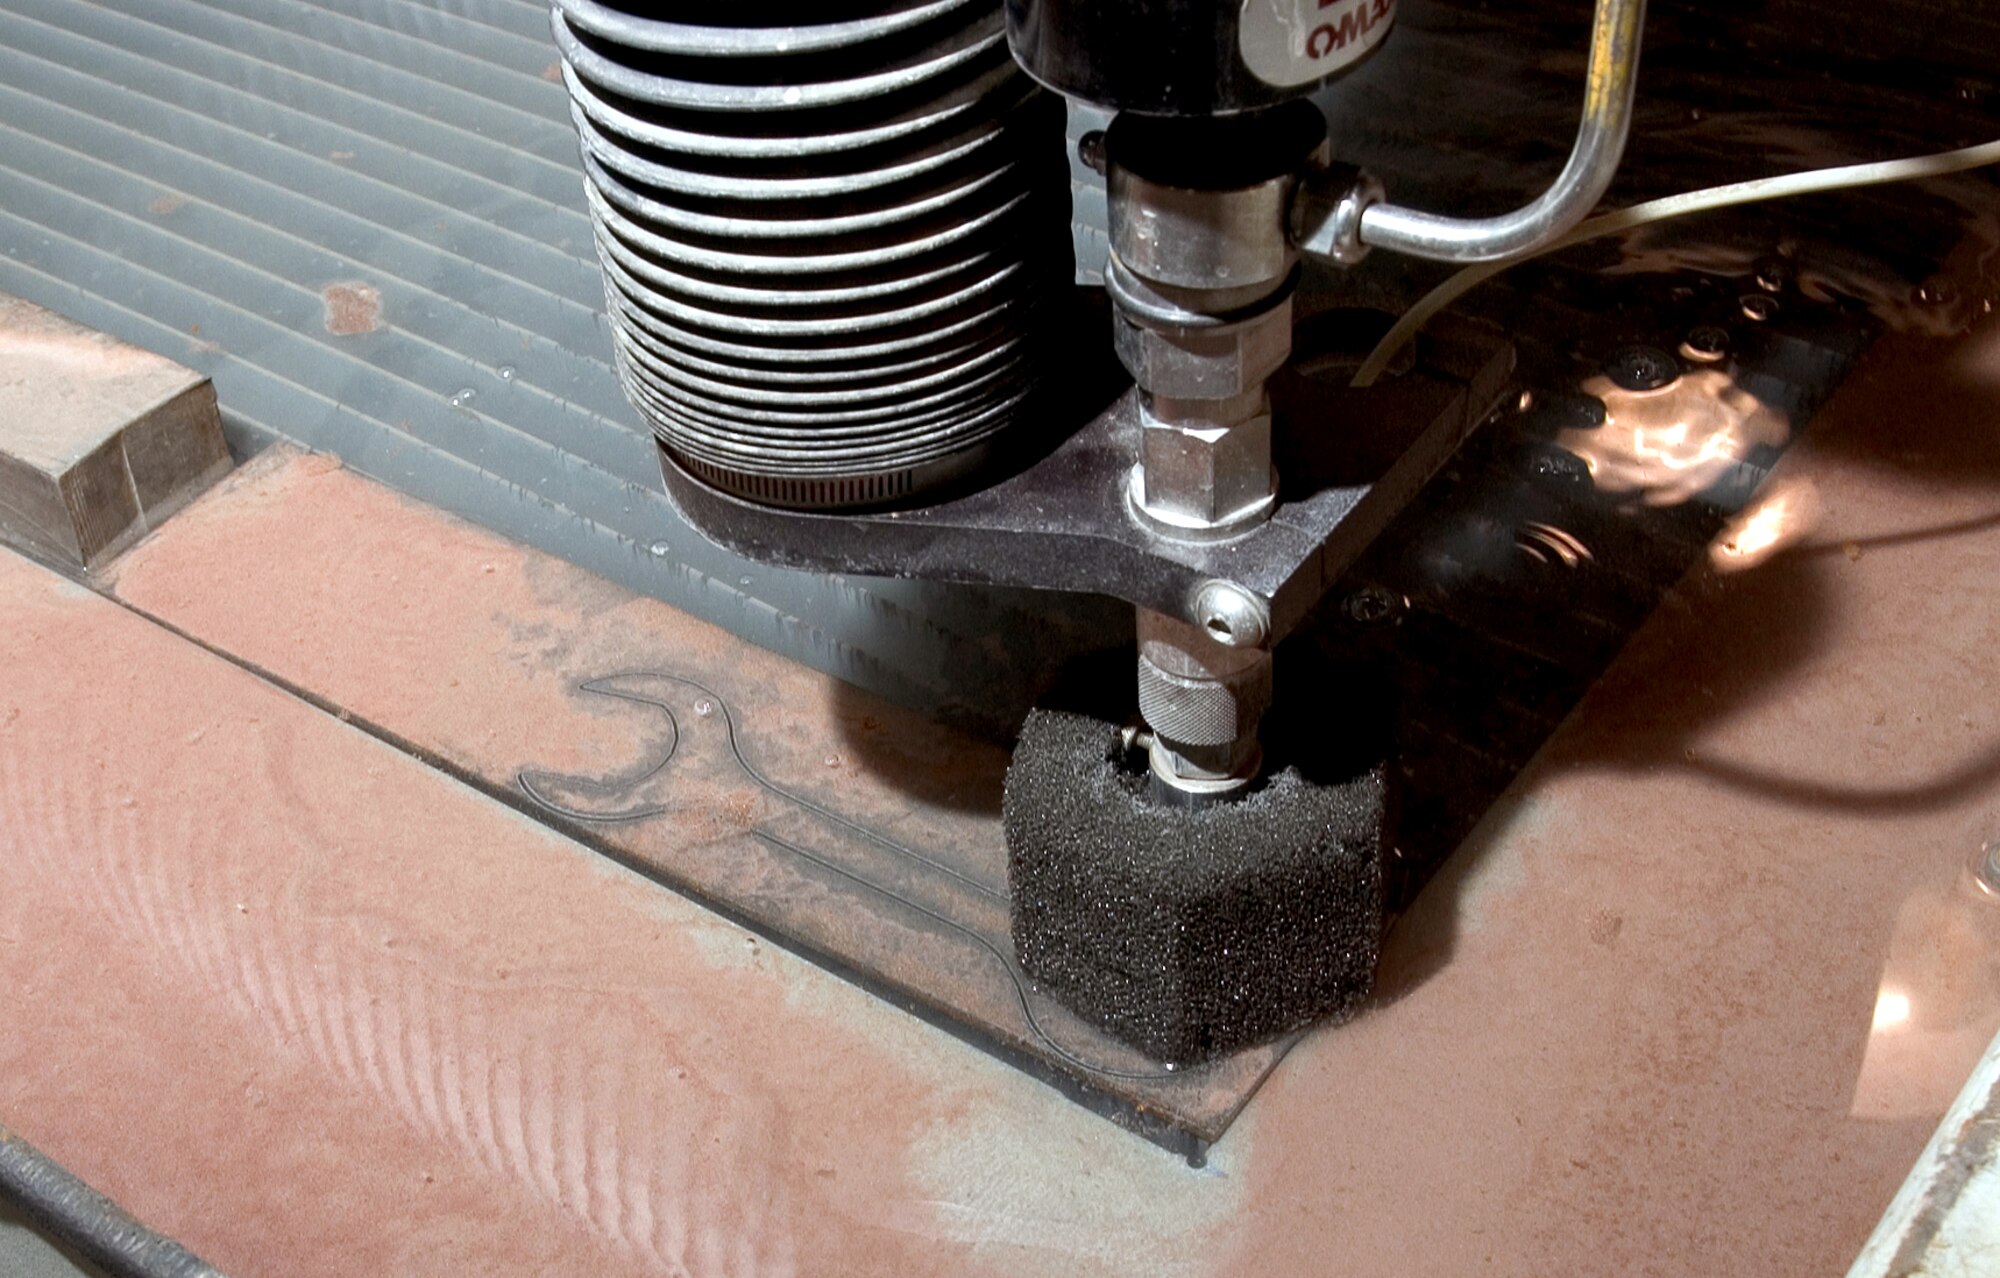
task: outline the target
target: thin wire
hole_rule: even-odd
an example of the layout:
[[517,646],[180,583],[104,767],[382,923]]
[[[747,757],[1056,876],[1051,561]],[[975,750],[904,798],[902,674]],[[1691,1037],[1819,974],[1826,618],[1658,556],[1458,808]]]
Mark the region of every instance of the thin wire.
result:
[[1430,319],[1480,283],[1518,263],[1595,238],[1687,214],[1788,197],[1953,174],[2000,162],[2000,140],[1928,156],[1845,166],[1756,179],[1658,199],[1588,219],[1569,232],[1535,251],[1502,261],[1472,265],[1447,278],[1410,307],[1378,343],[1350,383],[1358,389],[1372,385],[1395,356]]

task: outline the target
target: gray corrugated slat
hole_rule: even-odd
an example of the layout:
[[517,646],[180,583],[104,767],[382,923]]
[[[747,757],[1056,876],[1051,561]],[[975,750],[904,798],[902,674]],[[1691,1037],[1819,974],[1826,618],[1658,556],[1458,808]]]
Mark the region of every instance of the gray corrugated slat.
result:
[[[377,138],[484,180],[496,201],[501,193],[535,198],[574,217],[579,204],[575,140],[563,117],[545,120],[544,156],[437,116],[416,78],[347,57],[330,75],[316,75],[189,35],[174,27],[73,0],[6,0],[9,7],[21,17],[125,53],[162,71],[176,71],[187,80],[231,85],[269,105],[248,104],[244,125],[283,122],[255,112],[282,105],[348,127],[356,136]],[[283,53],[285,41],[263,40]],[[485,214],[484,206],[468,205],[464,211]],[[173,90],[160,95],[172,101]]]
[[[546,140],[550,115],[544,100],[559,87],[539,77],[548,60],[535,67],[501,66],[469,57],[435,30],[431,38],[422,38],[343,14],[329,5],[272,4],[267,0],[203,0],[203,9],[215,16],[192,32],[260,39],[280,39],[288,46],[305,45],[414,75],[432,92],[470,100],[453,106],[453,114],[475,108],[487,123],[503,112],[525,118],[507,122],[509,131],[520,127],[524,137]],[[180,6],[186,0],[119,0],[137,12]],[[436,15],[426,15],[435,29]]]
[[[515,390],[527,393],[537,387],[557,399],[553,416],[536,418],[538,435],[544,423],[599,463],[615,468],[632,457],[631,437],[639,428],[602,360],[567,348],[514,319],[522,314],[578,345],[598,346],[602,335],[594,314],[565,303],[570,316],[549,315],[558,299],[502,281],[464,262],[416,251],[424,246],[399,241],[397,233],[363,223],[344,226],[323,205],[259,187],[258,181],[191,155],[160,157],[145,140],[92,120],[71,117],[48,135],[68,137],[84,149],[57,147],[9,125],[0,125],[0,144],[18,169],[45,178],[60,177],[63,187],[111,208],[145,213],[164,230],[256,264],[296,286],[316,292],[332,283],[357,277],[377,287],[384,299],[383,323],[494,369],[513,368]],[[0,117],[31,124],[58,111],[0,88]],[[150,178],[154,167],[181,170],[179,187]],[[262,202],[265,218],[243,216],[233,210]],[[224,201],[222,196],[246,192],[263,198]],[[192,193],[196,187],[208,192],[209,203]]]
[[[571,140],[556,118],[538,111],[524,110],[439,82],[425,74],[246,17],[187,0],[116,0],[116,12],[207,45],[218,57],[263,62],[430,118],[537,158],[559,173],[567,171]],[[84,0],[13,0],[24,7],[54,13],[76,9]],[[448,50],[436,56],[449,61]]]
[[[493,428],[438,431],[438,445],[474,457],[490,450],[517,456],[520,470],[566,466],[573,455],[567,445],[578,438],[639,487],[650,481],[646,437],[519,381],[505,382],[461,349],[419,335],[422,328],[461,328],[462,345],[520,355],[516,343],[492,322],[390,278],[378,279],[385,309],[401,317],[397,327],[337,338],[324,331],[324,282],[352,276],[352,264],[250,220],[191,203],[173,216],[185,222],[220,219],[205,237],[184,236],[160,220],[121,211],[140,202],[134,192],[115,190],[125,175],[0,124],[0,174],[10,167],[8,207],[90,241],[127,246],[124,254],[191,289],[235,301],[265,329],[241,334],[235,342],[209,334],[234,350],[257,350],[305,383],[356,395],[355,376],[376,371],[443,405],[459,396],[471,404],[502,402],[526,418],[545,422],[554,413],[561,447],[499,416],[480,414]],[[311,283],[286,273],[310,271]]]
[[[499,304],[490,314],[569,350],[602,348],[605,338],[599,315],[602,298],[594,263],[551,254],[548,269],[534,274],[564,278],[560,291],[493,262],[502,245],[481,242],[479,257],[413,233],[411,223],[429,226],[441,215],[453,229],[478,225],[450,210],[416,201],[371,180],[338,182],[363,188],[337,204],[318,197],[314,179],[324,179],[324,164],[231,129],[204,126],[169,104],[146,104],[156,128],[150,136],[101,119],[71,104],[87,94],[52,81],[70,71],[19,59],[0,48],[0,90],[10,101],[4,118],[23,131],[54,139],[87,158],[128,166],[149,185],[284,226],[287,232],[325,244],[396,253],[427,276],[439,268],[463,274]],[[91,88],[98,96],[128,96],[118,86],[100,83]],[[391,218],[368,217],[366,209],[391,213]],[[23,89],[4,87],[10,77]]]
[[[36,220],[78,244],[122,244],[120,257],[184,288],[212,298],[212,315],[201,324],[207,338],[286,373],[291,379],[344,402],[355,403],[427,443],[478,461],[482,467],[545,486],[583,459],[548,441],[526,433],[505,419],[451,406],[460,391],[469,388],[468,407],[516,393],[519,389],[480,372],[448,348],[394,330],[328,340],[321,324],[323,301],[316,290],[281,278],[247,261],[179,237],[144,219],[94,202],[36,174],[16,168],[8,180],[10,212]],[[0,165],[5,165],[5,140],[18,135],[0,125]],[[636,433],[628,437],[635,456],[643,454],[647,441]],[[537,394],[538,408],[557,408],[555,399]]]
[[[5,83],[121,127],[144,121],[144,137],[244,169],[317,200],[561,296],[587,310],[601,310],[602,295],[579,178],[567,206],[550,204],[472,172],[413,154],[399,145],[320,120],[290,107],[176,69],[161,62],[0,11],[0,57],[6,57]],[[287,126],[284,140],[269,137],[272,123]]]
[[547,38],[550,6],[542,0],[427,0],[428,6],[448,12],[469,22],[493,28],[524,39],[541,41]]
[[[367,25],[449,49],[488,66],[543,79],[556,61],[550,40],[547,7],[539,4],[508,7],[528,15],[525,29],[511,32],[446,9],[445,5],[407,0],[317,0],[319,8]],[[561,91],[554,78],[545,82]],[[544,106],[539,109],[545,115],[552,113]]]

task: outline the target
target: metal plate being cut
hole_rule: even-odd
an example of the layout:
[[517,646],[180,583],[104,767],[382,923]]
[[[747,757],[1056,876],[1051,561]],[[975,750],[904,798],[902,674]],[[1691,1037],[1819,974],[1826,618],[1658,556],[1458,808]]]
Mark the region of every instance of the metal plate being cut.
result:
[[[885,703],[551,557],[458,522],[321,459],[274,449],[121,563],[113,586],[117,597],[521,811],[819,962],[1167,1146],[1194,1155],[1223,1132],[1289,1045],[1278,1041],[1199,1068],[1174,1069],[1114,1043],[1037,992],[1013,963],[998,803],[1007,750]],[[340,645],[298,645],[300,631],[342,633]]]

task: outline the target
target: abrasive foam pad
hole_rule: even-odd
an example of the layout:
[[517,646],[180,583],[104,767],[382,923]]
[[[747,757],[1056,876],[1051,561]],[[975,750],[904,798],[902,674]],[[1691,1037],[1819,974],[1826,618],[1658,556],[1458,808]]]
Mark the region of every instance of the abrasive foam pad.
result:
[[1007,777],[1003,809],[1016,955],[1028,975],[1071,1010],[1159,1060],[1192,1064],[1353,1009],[1371,988],[1385,926],[1384,854],[1388,771],[1381,764],[1332,780],[1285,767],[1237,802],[1188,811],[1148,800],[1146,773],[1122,760],[1116,724],[1087,714],[1037,708],[1024,724]]

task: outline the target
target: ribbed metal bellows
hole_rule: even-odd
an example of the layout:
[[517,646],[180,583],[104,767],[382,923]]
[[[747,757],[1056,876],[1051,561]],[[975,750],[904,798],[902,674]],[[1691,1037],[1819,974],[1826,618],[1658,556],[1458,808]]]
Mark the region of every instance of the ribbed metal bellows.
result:
[[620,378],[676,462],[713,485],[760,502],[811,509],[881,503],[960,477],[980,464],[1033,391],[1055,307],[1072,274],[1062,105],[1014,68],[995,0],[696,0],[671,6],[671,22],[596,0],[556,0],[554,24],[581,144]]

